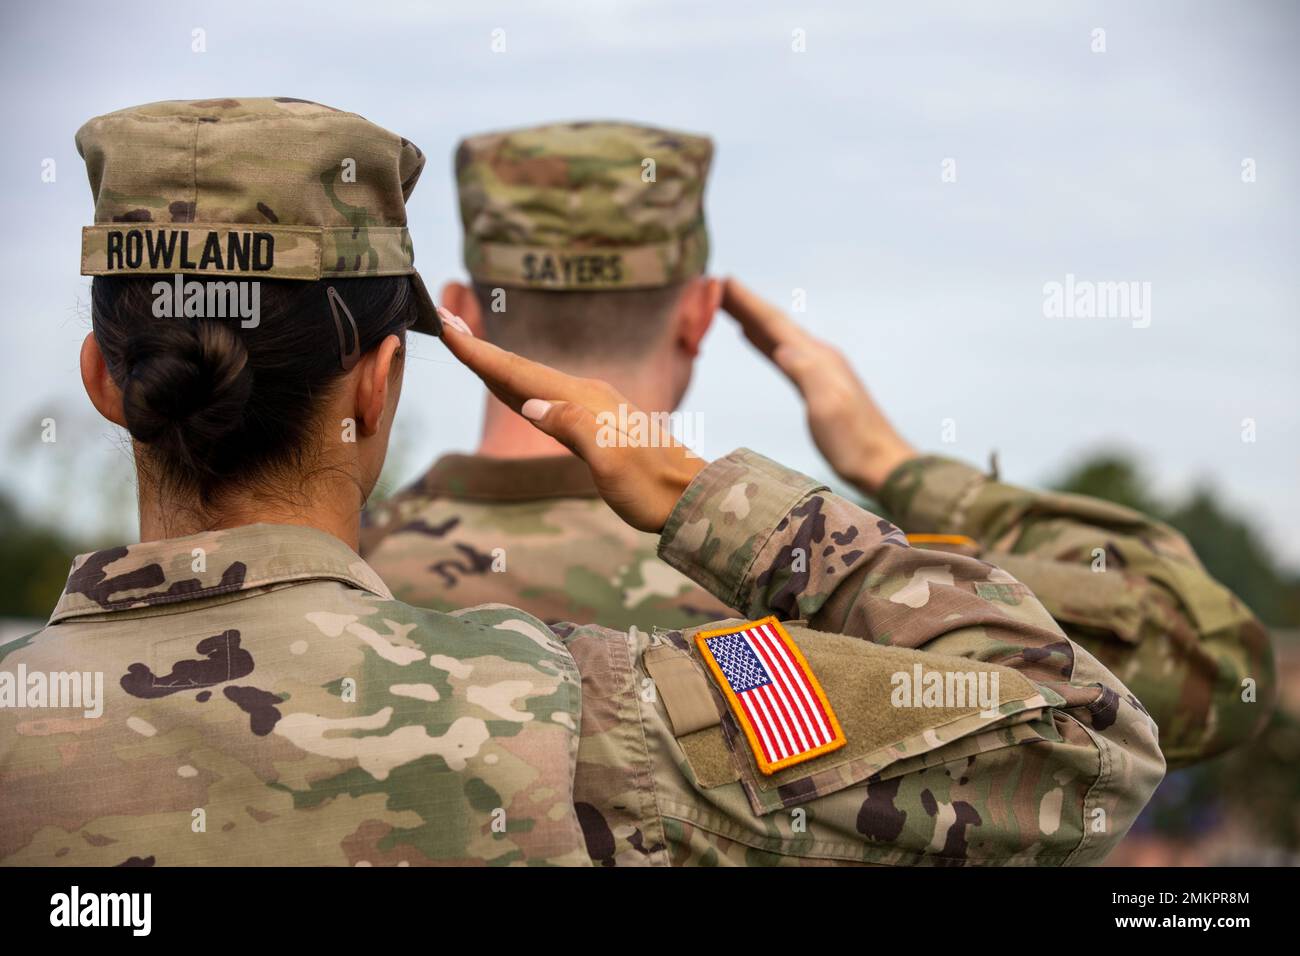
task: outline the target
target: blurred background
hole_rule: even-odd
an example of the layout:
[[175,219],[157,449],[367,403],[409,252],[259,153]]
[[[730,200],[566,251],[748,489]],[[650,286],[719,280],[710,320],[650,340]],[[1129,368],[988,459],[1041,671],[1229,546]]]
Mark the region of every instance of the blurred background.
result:
[[[681,2],[495,4],[155,2],[123,4],[51,2],[0,9],[1,203],[11,222],[0,234],[0,641],[33,630],[49,615],[74,553],[134,539],[136,524],[129,446],[85,401],[77,371],[78,345],[88,330],[88,280],[77,275],[80,227],[91,222],[90,195],[72,135],[88,117],[149,100],[291,95],[358,112],[419,144],[430,160],[409,209],[418,265],[430,286],[463,274],[450,158],[457,139],[471,132],[566,119],[626,119],[711,134],[718,152],[707,200],[715,273],[741,276],[821,335],[840,344],[901,429],[916,445],[981,464],[996,450],[1006,480],[1097,495],[1153,513],[1185,533],[1210,569],[1273,629],[1284,698],[1271,726],[1252,746],[1169,776],[1112,863],[1300,864],[1300,334],[1298,5],[1286,2],[782,4],[699,5]],[[708,458],[742,444],[825,478],[793,392],[720,315],[684,406],[702,426],[699,450]],[[431,341],[415,341],[383,492],[412,480],[441,451],[474,448],[482,410],[479,385]],[[1147,318],[1052,318],[1046,313],[1044,285],[1080,281],[1150,283]]]

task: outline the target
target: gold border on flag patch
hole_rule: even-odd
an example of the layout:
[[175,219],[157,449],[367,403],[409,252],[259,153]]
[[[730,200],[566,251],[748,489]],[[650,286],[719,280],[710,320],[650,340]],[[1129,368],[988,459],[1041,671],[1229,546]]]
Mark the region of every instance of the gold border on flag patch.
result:
[[824,692],[800,650],[774,615],[746,624],[697,634],[694,638],[704,660],[727,699],[733,714],[745,733],[761,773],[768,775],[840,748],[847,740]]

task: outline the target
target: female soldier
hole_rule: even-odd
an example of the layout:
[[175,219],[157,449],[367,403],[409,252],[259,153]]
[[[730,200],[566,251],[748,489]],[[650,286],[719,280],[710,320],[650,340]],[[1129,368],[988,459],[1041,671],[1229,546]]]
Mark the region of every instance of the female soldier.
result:
[[1163,773],[1153,724],[1112,674],[1066,639],[1023,585],[974,559],[913,549],[893,527],[795,473],[746,450],[707,465],[679,447],[604,447],[595,418],[625,402],[608,384],[568,377],[476,341],[453,315],[442,315],[446,346],[506,402],[587,461],[604,498],[631,525],[661,534],[661,556],[749,618],[684,635],[547,624],[515,609],[491,605],[447,615],[399,604],[355,552],[359,513],[380,472],[401,384],[406,329],[437,333],[439,323],[413,266],[404,205],[424,162],[415,146],[351,114],[295,99],[155,103],[94,119],[77,134],[96,202],[96,225],[84,230],[82,272],[93,276],[92,328],[81,353],[82,380],[98,411],[131,433],[138,473],[141,542],[79,556],[47,627],[0,650],[0,860],[28,864],[832,863],[1081,862],[1099,860],[1123,834]]

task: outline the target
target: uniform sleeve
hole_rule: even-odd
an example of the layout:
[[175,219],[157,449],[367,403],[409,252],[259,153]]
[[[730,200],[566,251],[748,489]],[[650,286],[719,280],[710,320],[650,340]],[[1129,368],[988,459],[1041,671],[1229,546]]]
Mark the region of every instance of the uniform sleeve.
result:
[[1186,540],[1175,530],[1136,511],[1084,496],[1035,492],[995,480],[962,462],[927,456],[904,464],[891,475],[879,497],[884,508],[908,533],[959,534],[975,539],[985,558],[1025,582],[1070,636],[1097,656],[1130,687],[1159,724],[1162,749],[1171,767],[1202,760],[1249,740],[1267,721],[1276,693],[1273,653],[1266,631],[1248,608],[1207,573]]
[[[934,654],[1009,667],[1030,681],[1048,703],[1046,732],[1030,743],[1003,730],[986,730],[971,738],[946,742],[924,760],[894,766],[890,792],[910,794],[915,805],[888,807],[905,818],[935,811],[935,787],[905,785],[964,767],[961,792],[948,812],[981,822],[979,850],[968,847],[950,857],[989,862],[1048,859],[1058,862],[1099,861],[1126,831],[1164,773],[1152,719],[1123,684],[1095,658],[1069,640],[1027,587],[1008,573],[969,556],[913,548],[900,529],[804,477],[745,449],[710,464],[687,489],[662,533],[660,556],[747,616],[806,620],[810,629],[858,638],[927,656]],[[852,788],[824,798],[862,800]],[[873,798],[856,811],[861,822]],[[943,737],[937,723],[930,739]],[[931,851],[916,846],[917,859]]]

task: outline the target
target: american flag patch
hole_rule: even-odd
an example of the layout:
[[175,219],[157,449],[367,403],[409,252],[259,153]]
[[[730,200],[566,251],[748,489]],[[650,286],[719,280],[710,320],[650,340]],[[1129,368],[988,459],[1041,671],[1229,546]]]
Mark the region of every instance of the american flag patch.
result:
[[704,660],[726,696],[736,718],[746,734],[760,770],[769,775],[781,769],[813,758],[843,746],[846,741],[837,719],[803,655],[774,616],[731,629],[698,634],[695,639]]

